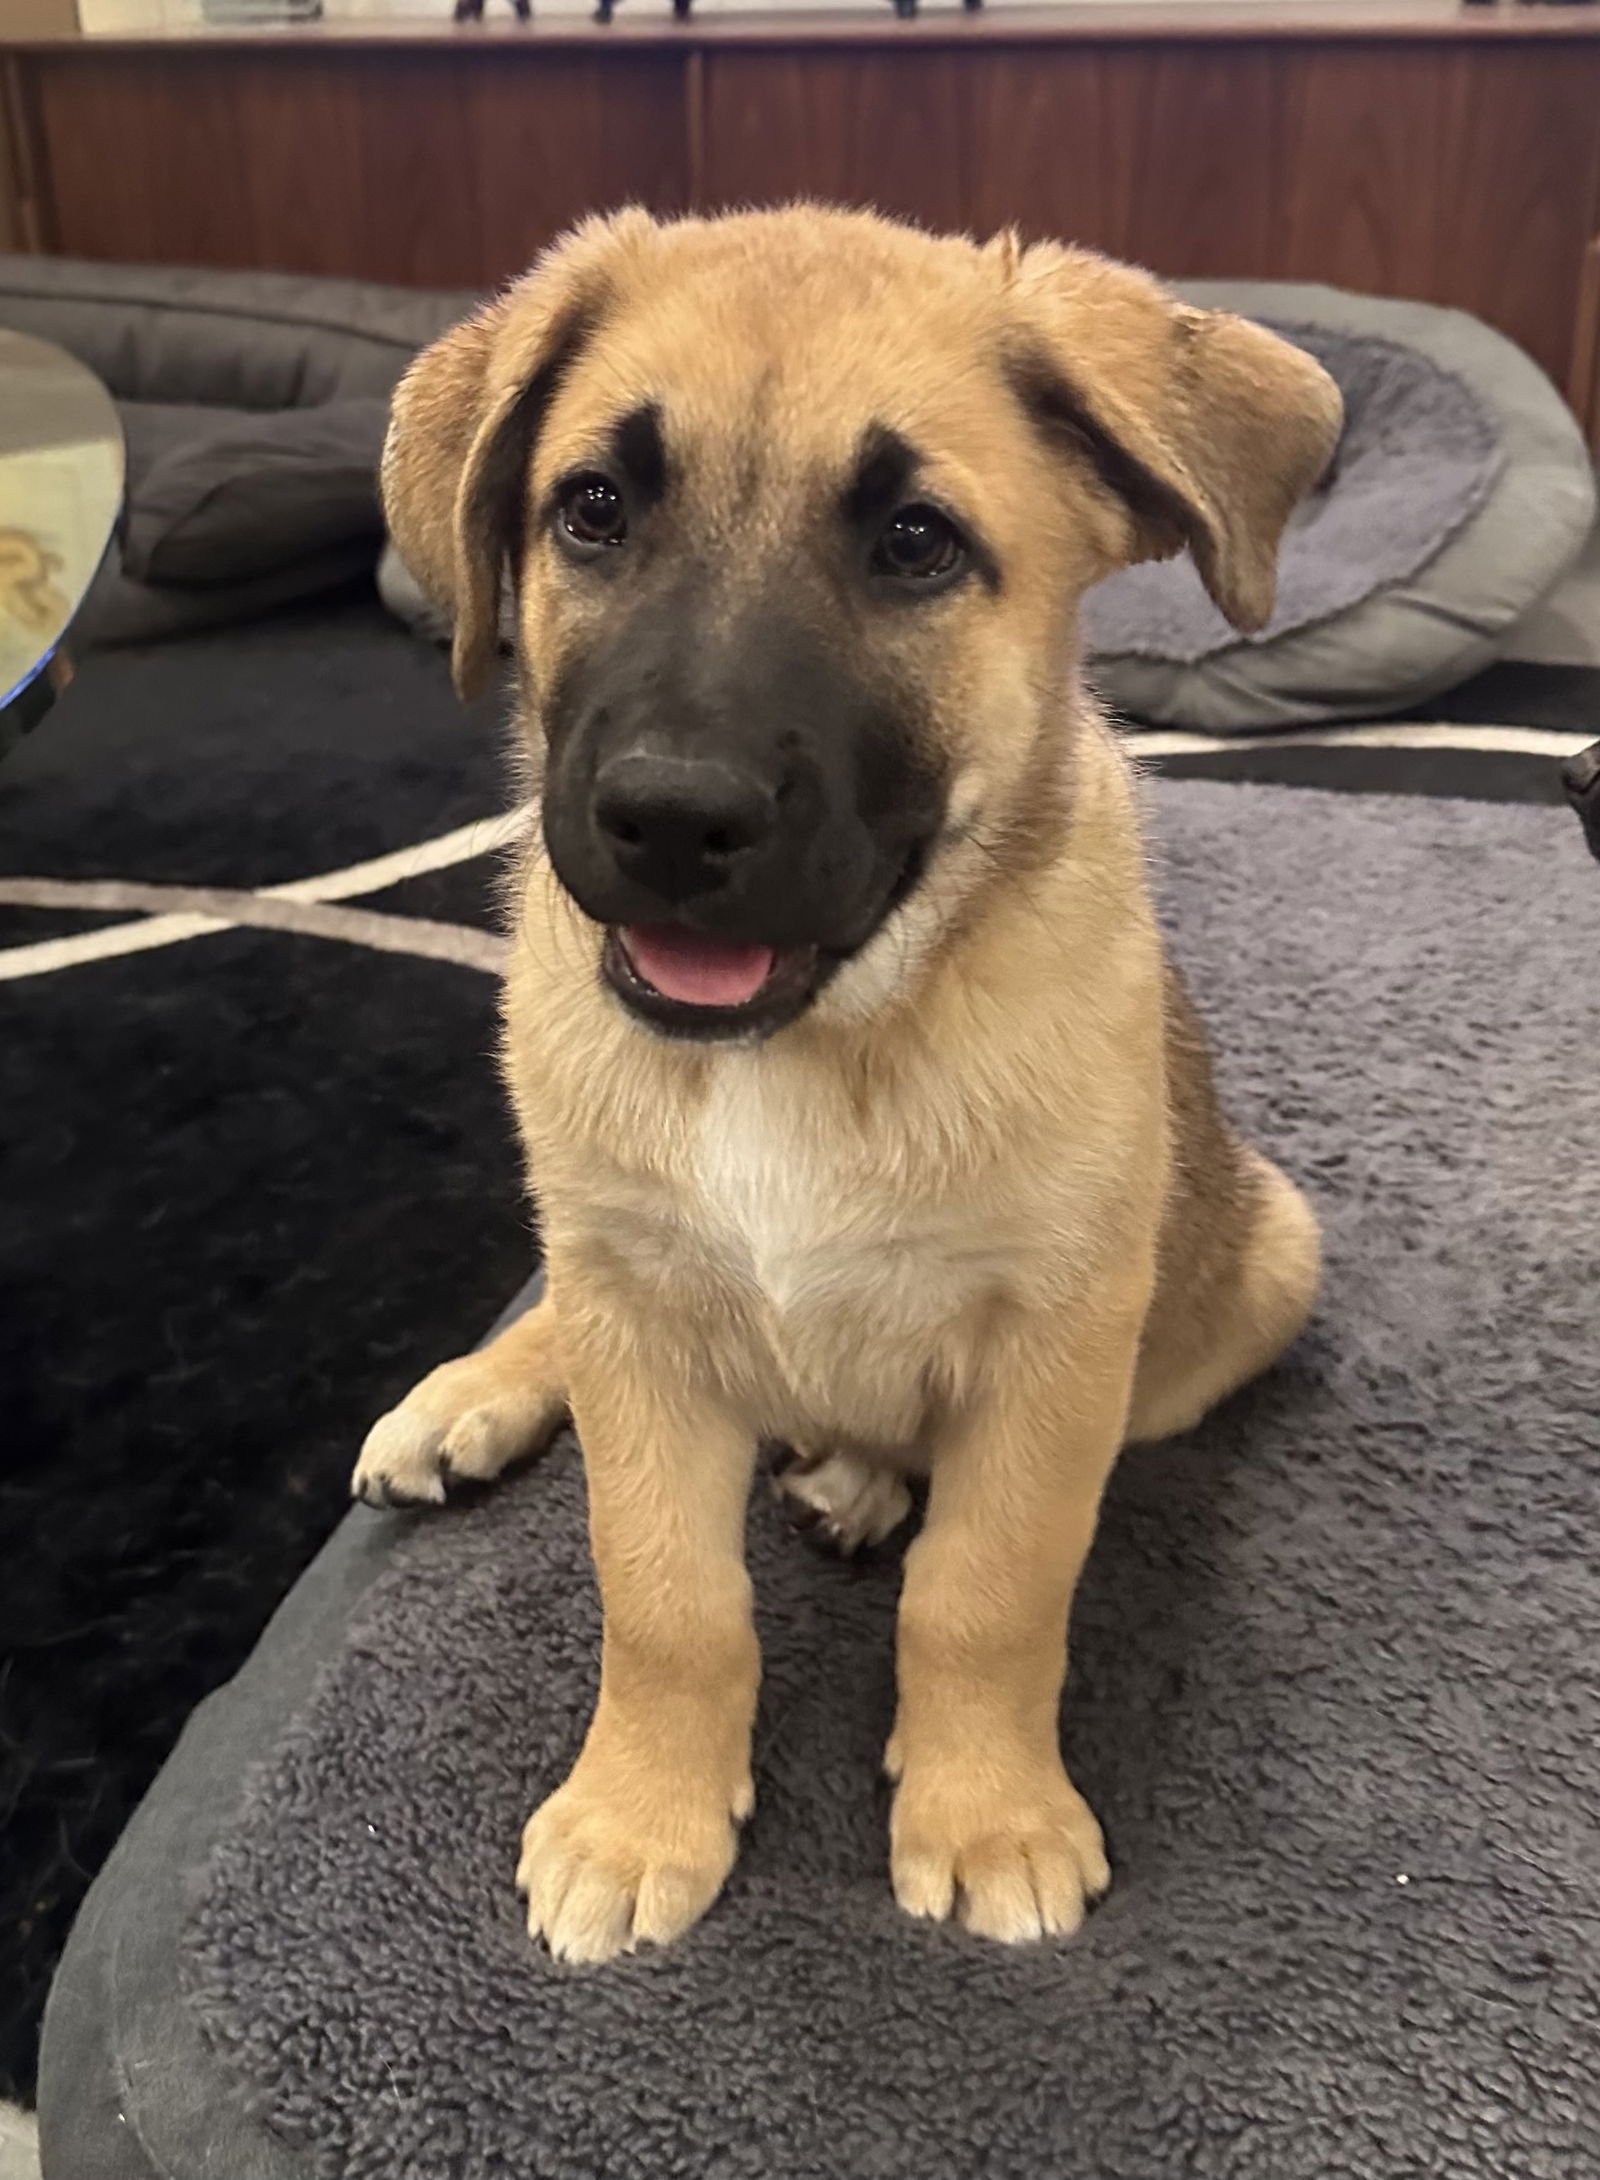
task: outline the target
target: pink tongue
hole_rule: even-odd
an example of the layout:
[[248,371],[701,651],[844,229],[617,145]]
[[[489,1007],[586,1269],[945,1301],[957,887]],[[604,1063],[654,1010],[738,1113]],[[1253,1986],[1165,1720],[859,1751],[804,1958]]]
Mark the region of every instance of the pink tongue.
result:
[[662,995],[685,1004],[709,1007],[733,1007],[745,1005],[758,994],[771,972],[775,957],[770,947],[717,940],[672,927],[632,927],[623,934],[627,951],[638,973]]

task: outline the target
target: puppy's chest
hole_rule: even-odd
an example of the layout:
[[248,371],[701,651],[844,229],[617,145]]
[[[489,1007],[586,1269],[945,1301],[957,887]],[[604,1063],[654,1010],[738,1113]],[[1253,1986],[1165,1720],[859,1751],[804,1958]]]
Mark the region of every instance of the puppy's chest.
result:
[[752,1286],[780,1319],[801,1312],[808,1298],[815,1303],[846,1288],[870,1284],[872,1267],[860,1234],[841,1216],[844,1173],[786,1131],[758,1124],[755,1116],[719,1116],[702,1128],[697,1146],[688,1217],[696,1245],[743,1285]]
[[867,1437],[911,1435],[940,1344],[967,1310],[1006,1278],[1006,1252],[994,1227],[948,1191],[938,1190],[839,1118],[831,1124],[799,1100],[734,1075],[710,1097],[694,1141],[692,1182],[680,1207],[686,1246],[753,1306],[753,1317],[784,1380],[818,1422]]

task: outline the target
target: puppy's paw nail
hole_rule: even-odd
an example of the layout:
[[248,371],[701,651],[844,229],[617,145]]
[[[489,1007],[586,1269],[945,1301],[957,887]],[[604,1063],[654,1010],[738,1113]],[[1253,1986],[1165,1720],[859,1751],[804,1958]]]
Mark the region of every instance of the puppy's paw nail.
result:
[[352,1495],[370,1505],[390,1507],[423,1504],[443,1504],[446,1494],[445,1434],[436,1424],[404,1403],[375,1423],[366,1438],[352,1478]]
[[442,1504],[456,1483],[483,1484],[498,1476],[510,1463],[547,1441],[561,1413],[559,1406],[539,1391],[531,1400],[521,1388],[509,1392],[472,1357],[436,1370],[371,1428],[351,1479],[354,1496],[374,1505]]
[[683,1781],[665,1781],[658,1799],[647,1792],[641,1803],[592,1779],[581,1762],[573,1777],[534,1814],[524,1830],[516,1887],[526,1897],[529,1935],[543,1939],[554,1959],[573,1964],[596,1964],[644,1944],[665,1945],[682,1935],[711,1906],[732,1867],[737,1839],[727,1810],[741,1801],[739,1790],[721,1800],[683,1792]]
[[891,1869],[897,1902],[910,1914],[933,1919],[957,1918],[972,1933],[1011,1945],[1071,1935],[1082,1925],[1088,1906],[1108,1887],[1110,1876],[1099,1826],[1090,1809],[1061,1773],[1055,1779],[1020,1777],[1008,1791],[973,1797],[960,1779],[950,1788],[913,1769],[913,1786],[900,1785],[892,1823]]

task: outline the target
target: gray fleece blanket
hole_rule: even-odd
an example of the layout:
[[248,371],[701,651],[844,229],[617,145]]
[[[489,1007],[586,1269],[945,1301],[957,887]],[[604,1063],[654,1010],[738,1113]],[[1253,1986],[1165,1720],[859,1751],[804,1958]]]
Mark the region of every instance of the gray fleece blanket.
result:
[[[1263,643],[1330,618],[1413,576],[1456,534],[1484,502],[1501,468],[1500,427],[1468,382],[1415,349],[1372,336],[1356,336],[1321,327],[1280,324],[1272,328],[1316,357],[1335,379],[1346,401],[1346,424],[1331,476],[1295,516],[1281,551],[1276,609],[1268,626],[1250,641]],[[1139,564],[1103,582],[1086,598],[1083,623],[1088,651],[1099,657],[1127,655],[1192,663],[1244,642],[1210,601],[1188,554],[1177,560]]]
[[570,1444],[475,1508],[394,1520],[398,1542],[308,1705],[265,1759],[188,1932],[190,1995],[244,2097],[339,2180],[1450,2180],[1575,2180],[1600,2171],[1600,1399],[1600,880],[1566,811],[1358,799],[1188,782],[1153,790],[1176,944],[1215,1028],[1232,1106],[1314,1194],[1326,1222],[1330,1275],[1318,1323],[1287,1363],[1186,1440],[1124,1457],[1080,1597],[1063,1734],[1071,1766],[1106,1823],[1117,1881],[1075,1941],[1014,1952],[901,1917],[889,1896],[879,1755],[890,1721],[894,1560],[848,1568],[813,1557],[763,1496],[750,1521],[767,1663],[757,1755],[759,1807],[724,1899],[680,1947],[594,1971],[559,1969],[527,1942],[512,1885],[520,1823],[574,1758],[595,1684],[597,1634],[579,1466]]

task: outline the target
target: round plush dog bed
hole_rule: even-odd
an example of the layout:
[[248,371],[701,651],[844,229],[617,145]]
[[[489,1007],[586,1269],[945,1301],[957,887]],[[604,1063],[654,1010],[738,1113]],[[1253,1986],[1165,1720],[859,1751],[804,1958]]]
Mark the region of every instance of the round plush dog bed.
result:
[[1327,1237],[1328,1282],[1315,1326],[1286,1363],[1177,1444],[1132,1449],[1118,1465],[1076,1611],[1066,1753],[1106,1829],[1118,1878],[1106,1904],[1072,1942],[1011,1951],[900,1915],[889,1888],[881,1751],[892,1721],[896,1563],[821,1560],[758,1493],[749,1538],[765,1650],[755,1813],[727,1893],[678,1947],[586,1971],[559,1967],[529,1941],[513,1882],[520,1825],[577,1754],[593,1698],[600,1643],[581,1478],[571,1442],[479,1502],[421,1515],[354,1509],[241,1676],[204,1706],[91,1893],[51,1997],[40,2097],[50,2180],[940,2180],[1574,2179],[1599,2172],[1600,1561],[1595,1552],[1594,1296],[1600,1291],[1600,1165],[1574,1154],[1574,1116],[1592,1108],[1600,985],[1566,968],[1600,949],[1600,877],[1563,809],[1294,793],[1187,780],[1152,784],[1175,945],[1205,1007],[1233,1111],[1313,1194]]
[[1275,728],[1400,711],[1465,678],[1493,658],[1506,631],[1573,563],[1595,517],[1594,473],[1578,425],[1542,371],[1515,345],[1469,314],[1309,285],[1211,281],[1179,284],[1190,301],[1264,320],[1314,353],[1340,384],[1348,408],[1345,434],[1329,479],[1293,523],[1281,553],[1278,607],[1267,629],[1249,639],[1232,630],[1206,596],[1189,558],[1129,569],[1092,592],[1084,616],[1092,679],[1109,703],[1134,719],[1219,733]]

